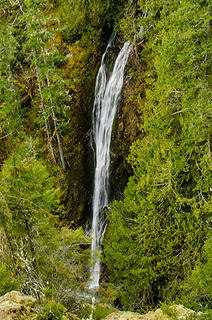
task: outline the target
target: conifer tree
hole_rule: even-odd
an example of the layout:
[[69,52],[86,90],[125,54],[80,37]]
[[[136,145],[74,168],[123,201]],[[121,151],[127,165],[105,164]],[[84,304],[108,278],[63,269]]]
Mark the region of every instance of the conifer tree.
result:
[[[117,293],[125,308],[140,309],[144,311],[146,305],[156,306],[160,301],[171,302],[182,295],[182,282],[187,279],[192,279],[197,269],[205,259],[204,248],[209,239],[209,231],[211,227],[211,194],[210,185],[212,180],[211,171],[212,166],[211,155],[209,92],[209,80],[207,74],[209,64],[207,51],[211,45],[208,38],[208,22],[211,18],[209,1],[173,1],[168,4],[163,1],[143,1],[138,1],[141,11],[148,11],[147,17],[143,19],[145,43],[139,53],[142,64],[146,66],[146,71],[136,77],[145,83],[145,92],[140,92],[136,100],[142,115],[139,129],[146,134],[132,144],[128,160],[134,171],[124,192],[124,201],[114,201],[111,207],[111,214],[108,214],[109,226],[105,243],[105,258],[109,271],[110,280],[117,289]],[[206,285],[208,291],[200,290],[209,298],[209,289]],[[141,99],[141,95],[145,95],[145,99]],[[126,24],[131,23],[127,18]],[[125,25],[122,31],[126,31]]]
[[21,117],[20,110],[20,101],[18,91],[16,87],[14,78],[13,69],[14,64],[16,60],[17,46],[17,42],[13,34],[13,26],[9,24],[6,20],[2,20],[0,27],[0,75],[1,79],[0,84],[0,100],[2,104],[1,115],[4,124],[5,124],[3,129],[7,129],[7,134],[11,134],[18,125],[20,126]]
[[[88,253],[80,247],[89,243],[81,228],[74,230],[63,228],[59,231],[56,224],[58,224],[57,217],[52,214],[56,212],[59,190],[54,187],[54,178],[50,176],[46,167],[39,158],[36,143],[32,138],[28,138],[14,153],[11,158],[5,161],[0,176],[0,233],[2,237],[3,245],[0,251],[0,257],[3,265],[9,269],[18,281],[22,291],[26,293],[32,294],[38,298],[43,294],[54,296],[57,301],[68,299],[70,293],[83,285],[84,265],[87,260]],[[66,280],[71,278],[71,283]]]
[[[27,40],[26,47],[33,52],[33,62],[35,66],[41,104],[41,108],[45,125],[50,151],[55,162],[56,162],[55,151],[54,152],[53,141],[54,135],[56,135],[58,148],[62,167],[65,172],[66,168],[62,145],[56,113],[56,109],[60,115],[65,116],[66,105],[63,103],[68,100],[65,93],[62,94],[62,89],[65,92],[64,81],[59,75],[59,71],[57,71],[54,65],[54,59],[52,53],[47,52],[47,46],[50,46],[53,53],[58,51],[51,48],[50,39],[55,36],[53,31],[51,31],[51,19],[47,19],[42,12],[45,8],[46,4],[39,4],[30,0],[22,1],[20,9],[24,12],[21,18],[26,25],[26,32]],[[51,90],[51,77],[53,82],[54,94]],[[60,85],[55,85],[56,80],[60,82]],[[54,134],[52,131],[52,121],[54,128]],[[49,64],[47,60],[52,60]]]

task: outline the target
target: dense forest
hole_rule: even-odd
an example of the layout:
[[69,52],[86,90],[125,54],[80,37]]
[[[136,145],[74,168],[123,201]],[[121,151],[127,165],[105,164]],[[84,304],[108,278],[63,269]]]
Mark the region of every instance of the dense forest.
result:
[[[46,306],[37,319],[61,319],[64,311],[62,305],[80,318],[90,317],[81,306],[84,302],[91,264],[90,253],[90,232],[94,166],[91,123],[95,89],[95,80],[104,50],[113,30],[116,35],[114,48],[107,59],[114,60],[125,41],[129,40],[132,46],[125,72],[124,82],[112,133],[110,177],[110,206],[105,209],[106,228],[101,258],[102,268],[100,287],[97,293],[98,301],[120,309],[144,313],[164,305],[179,304],[203,313],[201,319],[212,319],[212,286],[211,213],[212,209],[211,110],[211,4],[209,0],[104,0],[2,0],[0,4],[0,296],[14,289],[35,297],[42,305],[45,299]],[[48,315],[49,307],[55,308],[55,318]],[[95,319],[104,318],[100,310]]]

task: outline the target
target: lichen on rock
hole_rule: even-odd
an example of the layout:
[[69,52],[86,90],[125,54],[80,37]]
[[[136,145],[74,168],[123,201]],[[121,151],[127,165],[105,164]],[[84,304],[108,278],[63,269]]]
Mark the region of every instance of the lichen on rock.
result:
[[25,320],[34,318],[34,315],[32,311],[32,307],[36,304],[36,299],[31,296],[25,296],[20,293],[20,292],[16,291],[12,291],[10,292],[5,294],[4,296],[0,297],[0,320],[20,320],[24,319]]
[[175,305],[171,306],[164,306],[160,308],[155,311],[151,311],[146,314],[142,315],[137,313],[131,312],[124,312],[122,311],[114,312],[107,316],[104,320],[182,320],[191,319],[191,315],[198,317],[200,314],[190,309],[188,309],[181,305]]

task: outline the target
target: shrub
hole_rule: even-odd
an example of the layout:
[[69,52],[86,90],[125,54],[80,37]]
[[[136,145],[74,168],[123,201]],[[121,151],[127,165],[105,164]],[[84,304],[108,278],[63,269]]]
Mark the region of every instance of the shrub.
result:
[[43,306],[42,312],[43,310],[43,315],[38,315],[36,319],[39,320],[62,320],[63,318],[64,310],[66,309],[60,304],[55,303],[57,302],[52,301],[48,301],[44,307]]
[[18,281],[13,278],[11,273],[5,265],[0,262],[0,296],[5,294],[10,291],[14,290],[18,290]]

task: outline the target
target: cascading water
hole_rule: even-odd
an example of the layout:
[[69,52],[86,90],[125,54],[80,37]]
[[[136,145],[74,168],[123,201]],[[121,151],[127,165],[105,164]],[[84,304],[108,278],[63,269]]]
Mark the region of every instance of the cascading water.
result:
[[112,45],[114,38],[113,34],[102,57],[101,64],[96,78],[95,97],[92,120],[95,148],[95,170],[94,183],[93,204],[92,237],[91,252],[92,260],[91,277],[89,285],[89,290],[94,290],[99,287],[100,271],[100,253],[102,240],[105,228],[105,222],[103,214],[104,208],[108,206],[109,167],[110,161],[110,148],[112,128],[118,102],[123,84],[124,71],[131,48],[130,42],[126,41],[117,58],[111,75],[108,78],[105,59],[109,49]]

